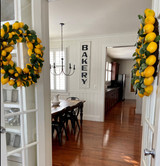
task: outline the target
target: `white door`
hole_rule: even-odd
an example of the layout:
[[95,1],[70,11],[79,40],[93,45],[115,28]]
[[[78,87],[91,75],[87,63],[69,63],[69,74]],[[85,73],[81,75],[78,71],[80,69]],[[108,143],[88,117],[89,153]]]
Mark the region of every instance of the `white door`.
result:
[[[153,84],[154,89],[152,95],[148,97],[144,97],[143,100],[142,113],[143,111],[143,127],[142,142],[141,161],[141,166],[159,166],[160,164],[160,64],[159,64],[157,77],[155,78],[154,85]],[[153,0],[152,5],[154,10],[156,14],[156,16],[159,16],[160,12],[159,9],[160,11],[159,1],[157,0]]]
[[[46,157],[45,152],[47,151],[45,145],[45,117],[44,108],[40,108],[38,102],[43,104],[44,96],[42,95],[36,95],[40,93],[43,94],[42,88],[40,90],[36,88],[39,87],[43,87],[43,80],[39,80],[40,85],[33,85],[27,88],[21,87],[15,89],[7,85],[3,85],[1,88],[1,136],[1,165],[6,166],[44,166],[46,161],[45,160]],[[11,24],[18,20],[23,22],[30,26],[30,30],[36,26],[34,19],[35,9],[34,11],[33,7],[36,3],[41,4],[42,1],[36,0],[1,0],[2,18],[2,24],[9,21]],[[29,58],[27,54],[27,49],[25,44],[18,44],[12,52],[12,59],[17,62],[17,66],[19,66],[22,68],[29,62]],[[38,19],[42,16],[36,17]],[[47,142],[50,142],[49,138]],[[47,127],[50,129],[50,126]],[[49,163],[51,160],[48,160]],[[50,136],[50,132],[48,135]],[[50,156],[50,154],[47,155]]]

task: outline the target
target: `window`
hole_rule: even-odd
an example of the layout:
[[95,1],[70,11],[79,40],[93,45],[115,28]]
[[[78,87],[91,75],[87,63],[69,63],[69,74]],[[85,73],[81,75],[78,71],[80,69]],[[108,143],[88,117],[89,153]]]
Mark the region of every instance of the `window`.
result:
[[111,81],[111,74],[112,64],[108,62],[106,62],[106,81],[109,81],[107,82]]
[[58,91],[66,91],[66,76],[63,74],[58,75],[54,75],[54,71],[53,66],[55,61],[56,71],[58,73],[60,73],[61,69],[61,61],[62,55],[64,59],[63,63],[64,61],[64,69],[65,71],[66,57],[66,51],[63,51],[63,54],[60,53],[62,52],[57,49],[54,49],[50,51],[50,63],[51,67],[50,78],[50,86],[51,90]]

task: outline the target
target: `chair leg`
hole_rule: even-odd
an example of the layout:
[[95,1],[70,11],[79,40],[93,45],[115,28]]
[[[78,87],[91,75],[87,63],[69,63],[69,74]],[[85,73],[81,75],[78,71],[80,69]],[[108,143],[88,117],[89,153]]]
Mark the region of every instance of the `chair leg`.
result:
[[74,132],[74,135],[76,133],[75,122],[75,120],[73,119],[71,119],[72,128]]
[[64,129],[67,140],[68,140],[68,136],[66,128],[63,123],[63,129]]
[[78,118],[76,118],[76,122],[79,129],[80,129],[80,124],[79,126]]
[[62,144],[62,136],[60,127],[58,127],[56,128],[58,137],[59,143],[61,146]]

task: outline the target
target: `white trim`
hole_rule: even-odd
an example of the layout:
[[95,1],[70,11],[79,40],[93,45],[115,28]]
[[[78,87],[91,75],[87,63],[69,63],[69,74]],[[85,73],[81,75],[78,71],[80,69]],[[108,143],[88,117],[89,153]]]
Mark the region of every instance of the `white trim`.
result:
[[101,120],[100,116],[95,116],[97,115],[93,116],[95,115],[84,115],[83,118],[83,120],[98,121],[102,121]]

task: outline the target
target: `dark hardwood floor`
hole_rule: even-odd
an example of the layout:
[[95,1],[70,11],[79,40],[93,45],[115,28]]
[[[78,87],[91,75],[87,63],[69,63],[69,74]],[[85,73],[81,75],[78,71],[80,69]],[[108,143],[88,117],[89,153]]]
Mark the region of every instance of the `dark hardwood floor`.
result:
[[141,124],[141,119],[140,115],[135,114],[135,100],[127,100],[119,103],[114,107],[106,114],[104,123],[98,122],[87,121],[83,121],[83,125],[80,131],[78,133],[78,127],[76,135],[68,130],[69,139],[68,142],[63,134],[62,146],[59,146],[58,139],[54,136],[53,143],[53,166],[140,166],[141,140],[141,129],[140,122]]

